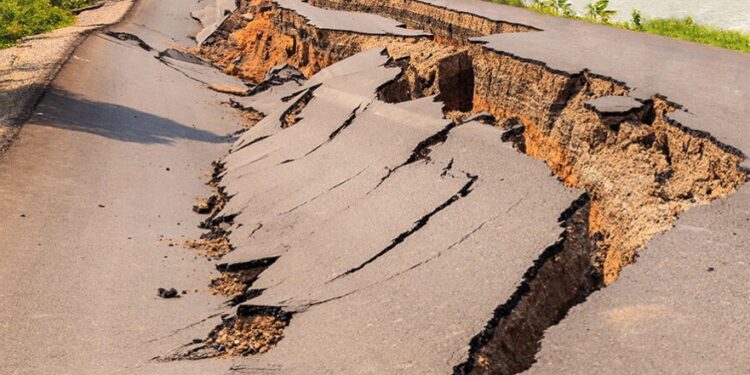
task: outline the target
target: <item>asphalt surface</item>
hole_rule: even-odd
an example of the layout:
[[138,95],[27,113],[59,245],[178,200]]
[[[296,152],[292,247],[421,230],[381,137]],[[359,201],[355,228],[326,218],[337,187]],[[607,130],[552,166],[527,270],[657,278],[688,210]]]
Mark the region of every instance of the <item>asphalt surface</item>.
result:
[[[195,227],[200,218],[190,211],[195,199],[211,193],[204,184],[211,161],[225,153],[230,144],[226,134],[234,132],[242,121],[237,112],[222,102],[228,99],[154,58],[157,51],[147,52],[133,43],[118,40],[99,33],[89,37],[60,72],[15,144],[0,161],[0,247],[3,251],[0,273],[0,371],[4,374],[221,373],[231,367],[232,361],[158,364],[149,359],[194,338],[180,329],[219,312],[222,300],[206,291],[213,265],[181,247],[182,240],[195,238],[202,232]],[[140,0],[124,23],[116,26],[140,33],[155,46],[194,43],[187,37],[199,29],[198,23],[188,17],[189,8],[200,6],[186,1]],[[160,286],[189,292],[178,299],[164,300],[156,296]]]
[[297,0],[279,0],[275,2],[282,8],[291,10],[305,18],[309,24],[318,29],[326,30],[347,31],[357,32],[361,34],[380,35],[394,35],[410,37],[421,36],[429,36],[430,34],[423,31],[404,28],[402,24],[394,20],[374,14],[350,12],[319,8]]

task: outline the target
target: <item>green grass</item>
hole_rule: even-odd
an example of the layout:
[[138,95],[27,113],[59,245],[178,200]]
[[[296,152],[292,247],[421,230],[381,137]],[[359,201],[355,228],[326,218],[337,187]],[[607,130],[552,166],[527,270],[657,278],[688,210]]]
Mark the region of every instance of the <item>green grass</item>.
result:
[[654,34],[725,48],[745,52],[750,52],[750,33],[745,33],[736,31],[726,30],[704,25],[694,24],[690,18],[681,20],[677,19],[651,19],[644,22],[641,28],[629,27],[627,28]]
[[92,0],[0,0],[0,48],[6,48],[14,45],[23,37],[42,33],[74,24],[76,18],[70,11],[90,4]]
[[602,24],[625,29],[659,35],[743,52],[750,53],[750,33],[722,29],[712,26],[695,24],[691,18],[681,19],[670,18],[666,19],[645,19],[638,10],[634,11],[630,22],[610,22],[610,18],[615,14],[608,10],[608,0],[597,0],[591,3],[585,16],[581,16],[571,12],[566,8],[567,0],[486,0],[496,3],[526,8],[540,13],[571,18]]

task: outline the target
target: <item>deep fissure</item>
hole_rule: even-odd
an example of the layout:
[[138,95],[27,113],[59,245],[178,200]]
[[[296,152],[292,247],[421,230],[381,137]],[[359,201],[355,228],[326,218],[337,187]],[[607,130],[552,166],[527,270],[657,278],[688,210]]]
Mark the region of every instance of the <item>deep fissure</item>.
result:
[[230,298],[229,305],[237,305],[257,296],[257,290],[251,290],[252,286],[262,272],[269,268],[279,257],[272,257],[241,264],[223,265],[217,267],[220,272],[219,276],[213,278],[210,285],[213,292]]
[[585,300],[588,295],[603,286],[601,273],[593,266],[592,260],[600,250],[588,233],[588,221],[590,205],[589,197],[585,194],[560,215],[559,223],[564,230],[557,242],[546,248],[525,273],[520,285],[508,300],[496,308],[492,318],[483,330],[471,340],[469,360],[454,368],[454,374],[484,373],[489,374],[515,374],[530,368],[541,345],[541,340],[546,329],[560,321],[571,307]]
[[281,126],[283,128],[289,128],[303,119],[299,116],[303,109],[314,99],[315,90],[319,89],[319,85],[316,85],[307,89],[286,111],[284,111],[280,118]]
[[158,359],[164,361],[195,360],[222,357],[245,356],[267,352],[283,338],[283,330],[291,322],[292,314],[278,307],[250,305],[243,304],[238,306],[236,315],[222,317],[222,322],[213,329],[205,340],[201,340],[185,346],[174,354]]

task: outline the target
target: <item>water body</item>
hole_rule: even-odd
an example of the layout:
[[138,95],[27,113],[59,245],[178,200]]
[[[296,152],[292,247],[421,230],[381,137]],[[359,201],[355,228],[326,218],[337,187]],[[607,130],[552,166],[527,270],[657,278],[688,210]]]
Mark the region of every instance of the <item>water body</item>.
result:
[[[713,25],[721,28],[745,31],[750,31],[750,0],[610,0],[610,8],[619,12],[615,20],[626,21],[630,19],[632,9],[639,9],[648,18],[679,18],[692,17],[696,23]],[[580,14],[585,13],[585,6],[595,0],[570,0]]]

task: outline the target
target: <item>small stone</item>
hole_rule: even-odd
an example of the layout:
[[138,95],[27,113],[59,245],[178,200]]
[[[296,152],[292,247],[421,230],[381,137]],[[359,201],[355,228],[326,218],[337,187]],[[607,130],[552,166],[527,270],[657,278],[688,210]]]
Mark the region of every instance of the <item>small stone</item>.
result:
[[159,288],[158,291],[158,296],[165,299],[175,298],[179,298],[178,291],[174,288],[167,289],[163,288]]

